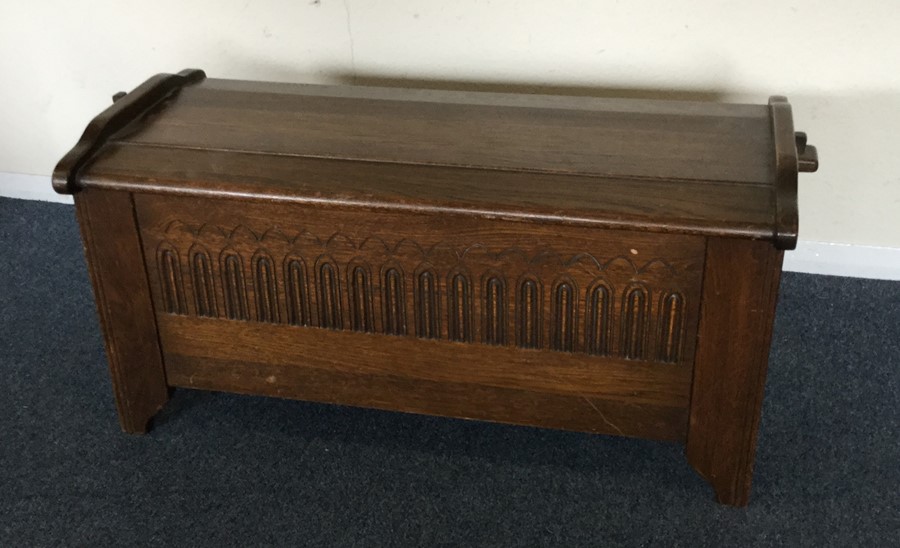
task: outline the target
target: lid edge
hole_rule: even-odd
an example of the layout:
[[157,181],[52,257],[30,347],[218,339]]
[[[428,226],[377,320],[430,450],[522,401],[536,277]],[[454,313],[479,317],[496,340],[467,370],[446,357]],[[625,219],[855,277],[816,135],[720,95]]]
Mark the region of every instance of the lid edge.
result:
[[114,95],[114,103],[91,121],[74,147],[57,163],[52,175],[53,189],[60,194],[74,194],[80,189],[78,182],[79,172],[93,157],[98,150],[113,136],[142,114],[167,97],[183,87],[200,81],[206,78],[205,72],[198,69],[185,69],[176,74],[162,73],[153,76],[129,93]]

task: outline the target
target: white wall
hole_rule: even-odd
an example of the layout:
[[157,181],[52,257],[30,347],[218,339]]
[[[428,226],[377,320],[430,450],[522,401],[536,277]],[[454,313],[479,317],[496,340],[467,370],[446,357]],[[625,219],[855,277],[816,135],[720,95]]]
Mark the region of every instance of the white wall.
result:
[[824,242],[900,248],[900,1],[894,0],[847,0],[660,1],[359,0],[142,0],[2,0],[0,7],[0,172],[48,176],[56,160],[72,146],[91,117],[109,104],[112,93],[133,88],[151,74],[200,67],[211,77],[319,83],[349,83],[708,99],[764,102],[770,94],[786,94],[794,105],[796,127],[807,132],[821,155],[819,173],[800,176],[801,244]]

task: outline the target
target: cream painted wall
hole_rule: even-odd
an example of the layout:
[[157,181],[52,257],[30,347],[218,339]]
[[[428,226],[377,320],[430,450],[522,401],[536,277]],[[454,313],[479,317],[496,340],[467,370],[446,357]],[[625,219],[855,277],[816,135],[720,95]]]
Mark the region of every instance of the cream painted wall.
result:
[[801,240],[900,247],[900,3],[896,0],[839,1],[833,0],[682,1],[608,1],[418,0],[257,0],[253,1],[3,0],[0,10],[0,172],[48,175],[57,159],[72,146],[90,118],[109,104],[112,92],[131,89],[153,73],[199,67],[212,77],[319,83],[352,83],[764,102],[769,94],[786,94],[793,103],[796,123],[819,149],[822,165],[818,174],[801,176]]

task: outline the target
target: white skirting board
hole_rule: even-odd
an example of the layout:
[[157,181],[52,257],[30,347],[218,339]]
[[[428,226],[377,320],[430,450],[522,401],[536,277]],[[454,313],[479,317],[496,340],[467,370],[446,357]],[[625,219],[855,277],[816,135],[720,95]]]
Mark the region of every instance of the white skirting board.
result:
[[896,248],[822,242],[809,242],[800,240],[796,249],[785,253],[784,270],[796,272],[874,279],[900,280],[900,249]]
[[[900,249],[870,246],[808,241],[801,240],[796,250],[785,253],[784,269],[790,271],[817,274],[892,280],[900,280]],[[55,194],[51,187],[50,178],[45,176],[0,172],[0,196],[72,204],[72,197]]]
[[52,188],[50,177],[46,176],[4,172],[0,172],[0,196],[13,198],[73,204],[72,196],[57,194]]

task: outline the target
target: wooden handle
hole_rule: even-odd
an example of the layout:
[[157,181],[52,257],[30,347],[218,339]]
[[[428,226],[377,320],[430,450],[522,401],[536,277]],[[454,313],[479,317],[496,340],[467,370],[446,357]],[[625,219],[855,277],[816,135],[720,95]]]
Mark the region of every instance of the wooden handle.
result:
[[796,132],[795,136],[798,158],[798,170],[801,172],[815,172],[818,168],[818,157],[816,147],[807,144],[807,135],[803,132]]

